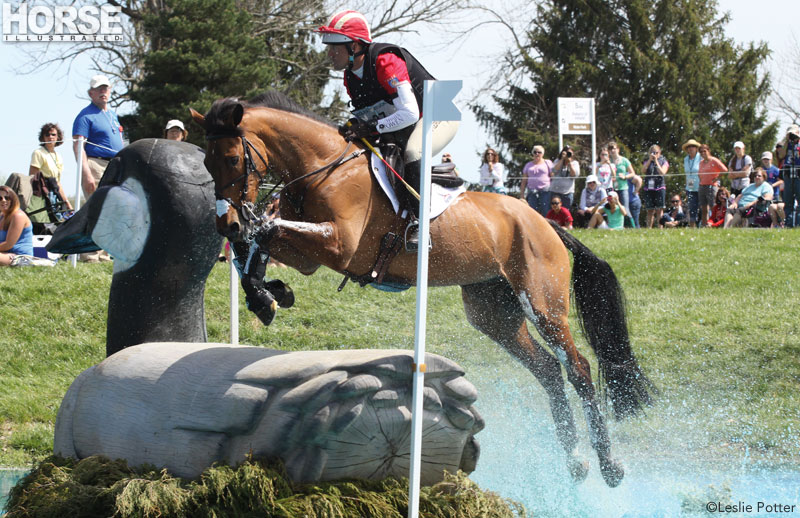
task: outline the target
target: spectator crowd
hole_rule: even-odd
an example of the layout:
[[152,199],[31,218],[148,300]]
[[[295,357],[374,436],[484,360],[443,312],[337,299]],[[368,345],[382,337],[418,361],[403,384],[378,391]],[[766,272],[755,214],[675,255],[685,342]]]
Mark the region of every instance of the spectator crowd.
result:
[[[599,150],[597,163],[586,168],[592,172],[581,178],[581,166],[572,147],[566,144],[554,160],[546,158],[544,146],[533,146],[530,160],[522,168],[519,195],[531,208],[565,228],[620,228],[735,227],[790,228],[800,225],[798,201],[800,197],[800,127],[793,123],[773,149],[760,151],[758,162],[748,153],[745,143],[739,140],[733,144],[728,161],[716,157],[709,146],[692,139],[683,143],[683,162],[672,166],[663,155],[659,145],[651,145],[641,163],[622,156],[617,142],[610,141]],[[486,191],[505,194],[504,180],[507,172],[494,149],[485,151],[481,172],[481,183]],[[668,192],[667,176],[683,175],[685,184],[674,192]],[[576,197],[576,183],[584,185]]]

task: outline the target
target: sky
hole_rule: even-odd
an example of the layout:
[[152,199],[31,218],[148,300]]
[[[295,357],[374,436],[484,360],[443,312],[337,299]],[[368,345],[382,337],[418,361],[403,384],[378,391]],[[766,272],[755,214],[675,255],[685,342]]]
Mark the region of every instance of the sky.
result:
[[[48,67],[26,76],[15,72],[27,60],[24,52],[37,44],[1,41],[0,49],[0,96],[5,124],[0,125],[0,181],[13,172],[27,174],[31,154],[38,144],[38,130],[45,122],[57,122],[67,135],[71,135],[72,122],[79,111],[88,104],[87,92],[89,79],[94,73],[87,59],[78,60],[70,66]],[[410,50],[438,80],[463,80],[464,86],[456,101],[463,114],[459,132],[445,150],[451,153],[462,175],[470,181],[477,181],[480,155],[486,146],[499,146],[479,125],[466,105],[486,82],[502,78],[502,71],[496,68],[500,61],[495,58],[502,53],[508,35],[496,27],[489,25],[448,49],[429,44],[438,37],[433,34],[423,34],[393,41],[388,35],[381,40],[401,44]],[[731,13],[732,19],[725,32],[737,42],[766,41],[774,53],[766,65],[776,78],[778,60],[788,54],[793,37],[800,39],[800,32],[793,33],[792,17],[779,15],[795,11],[792,0],[720,0],[720,8]],[[66,143],[57,149],[64,159],[65,168],[62,184],[69,197],[75,192],[76,165],[70,143]],[[771,119],[780,119],[780,131],[785,130],[789,123],[777,113],[770,112]],[[487,0],[486,5],[501,4],[500,0]]]

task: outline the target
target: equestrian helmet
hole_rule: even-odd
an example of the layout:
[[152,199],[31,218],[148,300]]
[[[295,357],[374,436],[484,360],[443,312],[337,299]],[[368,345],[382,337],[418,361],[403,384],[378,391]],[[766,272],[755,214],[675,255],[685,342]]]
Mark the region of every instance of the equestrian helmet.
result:
[[334,15],[330,20],[326,26],[319,27],[316,32],[322,33],[322,43],[327,44],[342,44],[357,40],[367,44],[372,43],[369,27],[365,17],[359,12],[352,10],[345,10]]

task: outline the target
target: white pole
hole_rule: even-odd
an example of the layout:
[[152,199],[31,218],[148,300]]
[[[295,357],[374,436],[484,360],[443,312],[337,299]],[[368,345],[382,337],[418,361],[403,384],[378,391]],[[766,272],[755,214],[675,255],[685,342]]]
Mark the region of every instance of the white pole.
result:
[[230,341],[232,345],[238,345],[239,341],[239,336],[238,291],[239,278],[234,263],[235,256],[229,242],[226,246],[226,248],[229,252],[230,280]]
[[[77,161],[76,188],[75,192],[76,192],[74,208],[74,212],[76,212],[80,209],[81,203],[82,175],[82,166],[84,154],[84,137],[80,136],[78,138],[78,151],[76,159]],[[72,254],[71,259],[72,266],[76,268],[78,255],[76,254]]]
[[558,140],[559,144],[558,145],[557,155],[560,159],[560,154],[563,147],[563,136],[564,132],[562,124],[562,116],[561,112],[562,104],[561,98],[557,98],[557,106],[558,128]]
[[417,307],[415,327],[415,344],[413,378],[412,413],[412,433],[410,454],[409,501],[408,518],[417,518],[419,513],[419,500],[421,465],[423,406],[424,374],[426,369],[425,355],[429,245],[430,239],[429,233],[430,227],[429,215],[430,211],[430,168],[432,144],[433,108],[433,99],[432,90],[435,82],[427,80],[424,83],[423,110],[423,140],[420,181],[419,240],[417,275]]
[[597,174],[597,165],[596,142],[596,134],[595,111],[595,98],[591,98],[590,108],[591,112],[591,117],[592,147],[592,174]]

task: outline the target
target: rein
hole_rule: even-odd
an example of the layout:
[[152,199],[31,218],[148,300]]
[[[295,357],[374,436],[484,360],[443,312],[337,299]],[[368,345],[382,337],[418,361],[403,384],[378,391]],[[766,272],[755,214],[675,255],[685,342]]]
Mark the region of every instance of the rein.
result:
[[345,156],[352,145],[349,141],[347,146],[341,154],[335,160],[315,170],[298,177],[290,181],[281,189],[280,194],[286,193],[288,199],[298,216],[302,215],[303,197],[302,191],[299,195],[300,199],[296,201],[292,195],[286,190],[292,185],[297,182],[328,170],[332,170],[344,163],[360,156],[366,152],[362,149],[358,149],[352,152],[349,156]]
[[[258,218],[252,203],[242,201],[240,206],[236,204],[229,198],[223,197],[221,193],[225,189],[235,185],[244,179],[244,185],[239,199],[244,200],[248,192],[248,179],[250,174],[257,174],[260,184],[264,179],[270,164],[238,128],[236,132],[211,134],[206,136],[206,141],[211,141],[226,138],[240,138],[245,156],[244,173],[222,186],[215,186],[215,193],[217,200],[223,201],[234,207],[245,221],[249,222]],[[337,158],[325,165],[315,170],[300,176],[286,183],[280,192],[281,196],[285,194],[298,216],[302,215],[303,197],[302,191],[298,201],[286,190],[292,185],[300,181],[320,173],[334,169],[346,162],[356,158],[365,153],[364,149],[358,149],[346,156],[353,143],[349,141],[347,146]],[[251,153],[255,153],[265,167],[264,175],[259,171]],[[264,199],[267,199],[283,180],[279,180]]]

